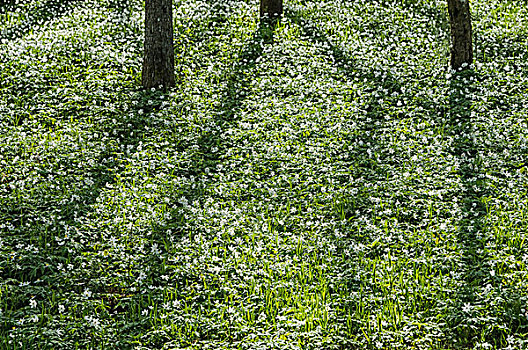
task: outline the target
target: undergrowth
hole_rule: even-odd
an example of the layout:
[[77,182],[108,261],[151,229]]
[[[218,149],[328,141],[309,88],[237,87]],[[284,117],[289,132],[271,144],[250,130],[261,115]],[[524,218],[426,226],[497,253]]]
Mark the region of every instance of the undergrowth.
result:
[[285,15],[274,25],[257,22],[258,3],[242,1],[174,1],[177,87],[168,92],[140,89],[143,7],[140,1],[4,1],[0,16],[0,349],[525,349],[528,332],[528,227],[527,126],[528,86],[527,7],[520,1],[472,0],[476,63],[466,73],[448,71],[449,31],[445,1],[433,0],[370,1],[285,1]]

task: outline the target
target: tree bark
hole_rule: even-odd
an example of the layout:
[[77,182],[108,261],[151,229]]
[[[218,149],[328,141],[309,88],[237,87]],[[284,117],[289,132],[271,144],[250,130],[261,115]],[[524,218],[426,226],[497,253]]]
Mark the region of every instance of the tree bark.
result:
[[282,0],[260,0],[260,17],[262,18],[267,17],[271,19],[273,19],[281,16],[283,12],[283,5]]
[[450,21],[451,33],[451,68],[455,70],[469,68],[469,66],[473,61],[472,32],[470,9],[469,0],[448,0],[448,9]]
[[172,5],[172,0],[145,0],[145,29],[144,50],[142,74],[142,84],[145,89],[162,86],[164,89],[175,86],[174,67],[173,28]]

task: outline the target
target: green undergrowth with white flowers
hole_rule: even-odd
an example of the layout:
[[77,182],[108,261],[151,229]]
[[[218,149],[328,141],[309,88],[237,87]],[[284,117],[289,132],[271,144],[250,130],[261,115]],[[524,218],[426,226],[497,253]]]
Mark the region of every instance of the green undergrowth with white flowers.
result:
[[143,31],[142,1],[12,0],[0,7],[0,349],[528,349],[528,8],[522,0],[472,0],[476,65],[461,73],[448,70],[450,32],[445,0],[312,1],[285,0],[285,14],[277,23],[259,22],[256,1],[174,0],[174,22],[177,86],[169,91],[140,89]]

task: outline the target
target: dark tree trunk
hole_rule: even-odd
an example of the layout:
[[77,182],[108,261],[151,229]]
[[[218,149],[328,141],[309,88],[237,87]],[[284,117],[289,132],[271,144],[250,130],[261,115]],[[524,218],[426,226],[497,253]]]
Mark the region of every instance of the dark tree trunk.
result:
[[168,88],[175,85],[174,68],[173,29],[172,4],[172,0],[145,0],[145,33],[142,78],[142,84],[144,88],[149,88],[163,86],[163,88]]
[[[472,33],[471,18],[470,13],[469,0],[448,0],[448,9],[450,21],[452,46],[451,47],[451,67],[456,70],[460,68],[468,68],[473,61]],[[465,62],[467,66],[462,67]]]
[[271,19],[276,18],[281,16],[283,11],[283,7],[282,0],[260,0],[260,18],[267,17]]

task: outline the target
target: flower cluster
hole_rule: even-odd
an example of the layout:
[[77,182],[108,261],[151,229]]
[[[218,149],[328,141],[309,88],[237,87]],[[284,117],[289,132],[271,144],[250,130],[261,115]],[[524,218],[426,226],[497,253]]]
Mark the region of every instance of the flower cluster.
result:
[[285,1],[285,14],[275,26],[259,22],[257,4],[236,0],[213,2],[204,0],[174,1],[174,39],[177,87],[171,91],[139,89],[143,34],[143,1],[90,0],[86,1],[12,1],[0,10],[0,292],[0,348],[211,349],[301,349],[378,348],[386,349],[523,348],[528,330],[528,260],[527,139],[528,86],[527,9],[520,1],[473,0],[476,63],[466,72],[447,70],[450,32],[444,0]]

